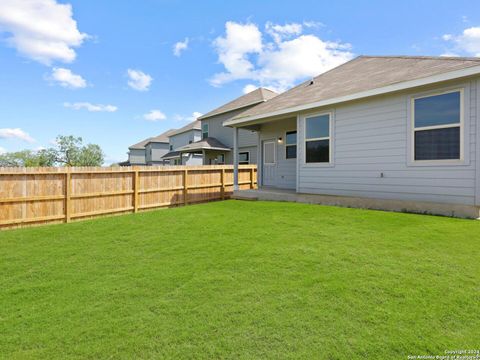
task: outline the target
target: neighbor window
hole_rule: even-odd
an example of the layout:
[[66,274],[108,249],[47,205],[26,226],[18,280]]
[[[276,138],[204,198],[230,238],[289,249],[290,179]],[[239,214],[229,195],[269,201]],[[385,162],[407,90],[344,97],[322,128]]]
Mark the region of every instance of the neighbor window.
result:
[[288,131],[287,133],[286,131],[285,144],[285,155],[286,159],[293,159],[297,157],[296,155],[297,151],[297,131]]
[[225,155],[223,154],[219,154],[217,157],[217,164],[223,165],[225,162]]
[[169,145],[169,150],[172,151],[173,149],[173,145]]
[[322,115],[307,117],[305,120],[305,163],[330,163],[330,114],[324,114]]
[[208,135],[209,129],[208,123],[203,123],[202,126],[202,139],[208,138],[209,134]]
[[413,99],[413,131],[414,153],[414,160],[418,161],[425,160],[457,160],[461,159],[462,96],[462,91],[455,91],[442,94],[423,97]]
[[238,157],[239,164],[249,164],[249,152],[240,152],[239,155],[239,159]]

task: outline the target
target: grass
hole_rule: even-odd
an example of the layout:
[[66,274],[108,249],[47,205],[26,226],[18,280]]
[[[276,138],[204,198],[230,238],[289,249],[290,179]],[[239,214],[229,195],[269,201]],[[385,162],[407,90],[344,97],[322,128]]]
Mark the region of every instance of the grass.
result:
[[215,358],[392,359],[406,359],[408,355],[443,354],[446,349],[480,349],[480,221],[288,203],[226,201],[68,224],[0,232],[0,356],[7,359],[42,358],[126,358],[210,359]]

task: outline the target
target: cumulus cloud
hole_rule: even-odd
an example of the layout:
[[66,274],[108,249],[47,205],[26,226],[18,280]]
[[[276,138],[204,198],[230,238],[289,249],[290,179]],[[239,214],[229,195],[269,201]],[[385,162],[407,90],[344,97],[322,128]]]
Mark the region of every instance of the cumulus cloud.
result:
[[56,82],[63,87],[74,89],[81,88],[86,88],[87,84],[86,80],[79,75],[73,73],[70,69],[62,68],[53,68],[51,75],[47,78],[50,80]]
[[94,104],[87,102],[77,102],[73,103],[65,102],[64,107],[70,108],[75,110],[79,110],[84,109],[91,112],[113,112],[117,111],[117,107],[113,105]]
[[164,120],[166,119],[166,115],[164,113],[157,109],[155,109],[143,115],[143,118],[146,120],[154,122]]
[[140,70],[128,69],[127,71],[127,75],[129,79],[128,81],[128,85],[133,89],[137,90],[138,91],[148,91],[150,86],[153,79],[150,75],[147,74]]
[[259,87],[253,84],[248,84],[246,85],[245,85],[243,89],[243,93],[246,94],[251,92],[257,89]]
[[19,128],[1,128],[0,131],[0,139],[15,139],[20,140],[31,143],[35,142],[35,140],[27,133],[21,129]]
[[187,121],[189,122],[194,121],[199,117],[203,115],[203,113],[198,112],[194,111],[190,116],[182,116],[184,115],[175,114],[173,117],[175,121]]
[[218,61],[224,66],[225,71],[214,75],[209,82],[214,86],[219,86],[235,80],[244,79],[256,81],[259,85],[268,87],[276,91],[283,91],[292,86],[297,82],[306,78],[315,76],[331,69],[351,59],[353,55],[350,51],[351,46],[346,43],[327,41],[321,39],[316,35],[305,33],[305,29],[321,26],[316,23],[291,23],[282,25],[269,22],[265,25],[265,31],[263,35],[257,25],[250,23],[244,24],[227,21],[225,35],[217,38],[213,44],[218,55]]
[[[453,54],[457,51],[470,55],[480,57],[480,27],[471,27],[464,30],[461,35],[446,34],[442,36],[443,40],[452,44],[454,48]],[[453,53],[450,50],[449,53]]]
[[54,0],[1,0],[0,5],[0,31],[7,34],[6,42],[24,56],[49,66],[53,61],[72,62],[76,56],[74,48],[79,47],[87,37],[87,34],[80,32],[73,17],[71,4],[61,4]]
[[5,148],[1,147],[0,148],[0,155],[5,154],[7,151]]
[[189,39],[187,36],[184,41],[180,41],[174,44],[173,48],[173,52],[175,56],[179,57],[183,51],[187,50],[188,48],[189,43]]

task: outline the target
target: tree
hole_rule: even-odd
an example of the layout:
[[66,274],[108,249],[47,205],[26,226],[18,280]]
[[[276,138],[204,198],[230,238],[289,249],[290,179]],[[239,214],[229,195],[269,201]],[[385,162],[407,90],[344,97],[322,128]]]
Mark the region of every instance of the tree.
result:
[[30,167],[61,166],[101,166],[104,161],[104,155],[99,145],[93,144],[83,145],[82,137],[64,136],[59,135],[56,139],[56,147],[35,151],[27,150],[0,155],[0,166],[9,167]]

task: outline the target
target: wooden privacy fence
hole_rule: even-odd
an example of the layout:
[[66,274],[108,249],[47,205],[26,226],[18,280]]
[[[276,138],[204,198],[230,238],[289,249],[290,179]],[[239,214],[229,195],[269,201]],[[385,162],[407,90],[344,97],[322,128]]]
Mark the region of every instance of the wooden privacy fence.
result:
[[[61,168],[0,168],[0,228],[16,227],[41,223],[63,222],[117,213],[136,212],[149,209],[210,201],[228,198],[233,193],[233,165],[213,165],[211,166],[169,166],[102,168],[83,167]],[[239,165],[239,189],[250,189],[256,187],[257,180],[256,165]]]

